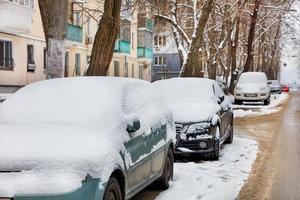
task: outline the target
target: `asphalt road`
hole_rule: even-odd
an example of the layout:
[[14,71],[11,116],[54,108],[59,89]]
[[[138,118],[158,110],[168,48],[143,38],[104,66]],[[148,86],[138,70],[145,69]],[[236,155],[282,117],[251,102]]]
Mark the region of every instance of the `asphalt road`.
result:
[[277,155],[274,172],[274,175],[272,183],[272,192],[271,199],[278,200],[300,200],[300,92],[296,93],[291,93],[289,102],[285,111],[283,115],[283,119],[279,131],[277,147]]

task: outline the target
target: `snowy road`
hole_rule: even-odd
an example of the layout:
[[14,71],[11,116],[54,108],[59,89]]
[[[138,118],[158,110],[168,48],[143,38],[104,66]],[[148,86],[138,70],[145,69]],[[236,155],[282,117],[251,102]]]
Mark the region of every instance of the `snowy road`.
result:
[[190,163],[175,163],[174,176],[174,180],[171,184],[170,188],[166,191],[161,192],[153,190],[147,190],[137,195],[134,200],[156,199],[159,200],[179,200],[186,199],[184,200],[205,199],[217,199],[230,200],[234,199],[238,196],[239,192],[248,176],[251,170],[251,167],[256,157],[258,147],[256,142],[250,139],[235,137],[233,144],[224,146],[224,148],[221,152],[221,156],[220,161],[204,161],[200,163],[188,162]]

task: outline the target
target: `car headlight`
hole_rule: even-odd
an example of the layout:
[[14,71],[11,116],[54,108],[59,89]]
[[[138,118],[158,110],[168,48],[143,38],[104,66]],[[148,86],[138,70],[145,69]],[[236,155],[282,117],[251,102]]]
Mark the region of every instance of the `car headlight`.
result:
[[235,89],[237,91],[243,90],[242,89],[242,88],[237,86]]
[[267,91],[268,89],[268,87],[262,87],[261,86],[260,91]]
[[198,133],[204,133],[209,132],[209,124],[207,123],[194,123],[196,124],[191,124],[187,126],[186,125],[183,129],[183,133],[189,134]]

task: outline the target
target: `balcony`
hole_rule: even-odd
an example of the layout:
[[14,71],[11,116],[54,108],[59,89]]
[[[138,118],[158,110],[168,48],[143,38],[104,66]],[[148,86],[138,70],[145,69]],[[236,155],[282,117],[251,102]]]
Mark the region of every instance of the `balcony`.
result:
[[130,43],[129,41],[121,40],[117,40],[115,44],[114,51],[116,53],[123,53],[130,54]]
[[28,33],[31,32],[32,24],[32,20],[34,12],[33,5],[24,5],[20,3],[22,2],[7,0],[0,0],[0,31],[9,33],[14,34]]
[[148,18],[146,18],[145,14],[141,14],[141,12],[138,16],[138,28],[143,28],[147,29],[151,31],[153,30],[154,24],[153,20],[152,20]]
[[138,47],[138,49],[137,54],[138,58],[150,59],[151,61],[153,58],[153,50],[152,48]]
[[66,37],[66,39],[72,41],[82,43],[83,34],[83,30],[82,27],[73,25],[71,24],[67,24]]

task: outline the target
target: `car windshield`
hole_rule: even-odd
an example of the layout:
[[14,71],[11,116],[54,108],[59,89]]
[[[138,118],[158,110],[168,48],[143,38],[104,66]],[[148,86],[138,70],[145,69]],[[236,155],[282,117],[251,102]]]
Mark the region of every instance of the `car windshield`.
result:
[[159,81],[155,82],[154,85],[156,87],[160,90],[161,94],[168,103],[181,103],[185,102],[189,103],[193,102],[194,103],[212,103],[214,99],[213,82],[213,81],[207,79],[185,78],[176,78],[174,79]]
[[266,75],[264,73],[260,73],[253,72],[249,73],[243,73],[240,78],[238,82],[241,83],[266,83],[267,81]]

